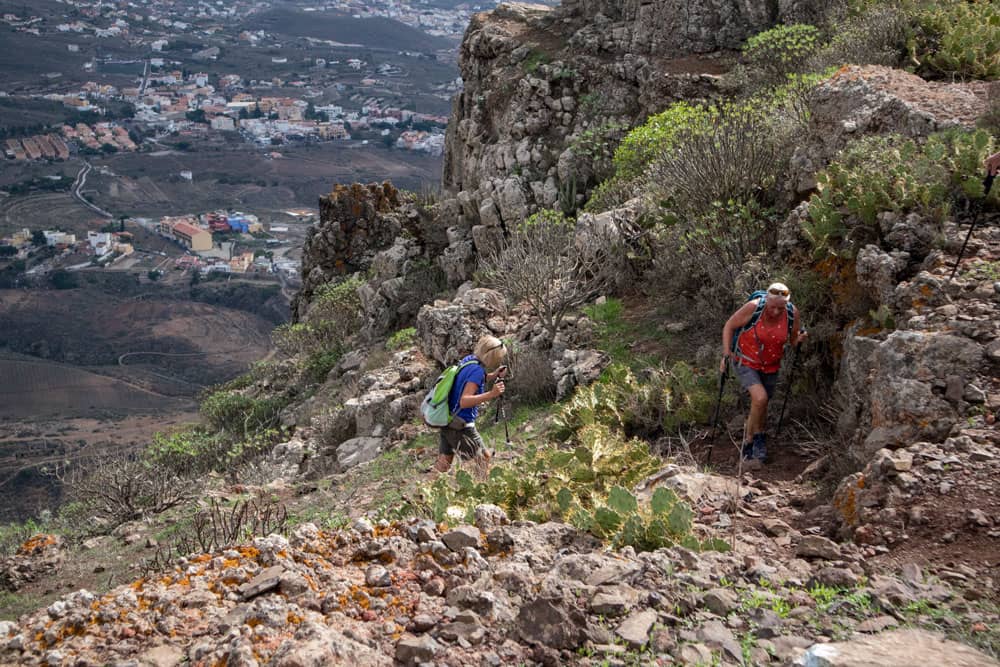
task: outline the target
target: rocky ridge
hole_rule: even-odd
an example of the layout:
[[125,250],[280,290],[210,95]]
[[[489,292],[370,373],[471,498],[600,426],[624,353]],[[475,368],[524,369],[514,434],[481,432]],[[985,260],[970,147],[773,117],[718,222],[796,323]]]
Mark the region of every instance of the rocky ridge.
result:
[[[787,516],[787,489],[757,481],[746,487],[748,497],[732,515],[732,495],[711,488],[726,488],[677,471],[674,486],[695,503],[705,524],[743,521],[735,553],[695,553],[679,547],[637,554],[628,548],[616,553],[602,550],[595,539],[564,524],[511,523],[497,506],[478,506],[475,525],[445,529],[425,521],[391,524],[356,520],[349,531],[323,532],[311,524],[300,525],[289,538],[270,534],[241,547],[179,559],[173,569],[99,595],[80,590],[15,623],[0,623],[0,664],[258,665],[535,664],[619,664],[630,655],[646,664],[830,664],[910,664],[918,658],[942,665],[996,665],[974,649],[925,632],[911,631],[902,642],[894,633],[842,644],[827,643],[831,638],[876,633],[908,623],[916,606],[948,602],[967,613],[959,622],[972,634],[1000,620],[975,611],[956,588],[908,563],[896,577],[871,567],[857,547],[837,544],[810,531],[798,532],[776,516]],[[809,661],[859,653],[864,658],[881,653],[884,663],[837,659],[823,663]]]

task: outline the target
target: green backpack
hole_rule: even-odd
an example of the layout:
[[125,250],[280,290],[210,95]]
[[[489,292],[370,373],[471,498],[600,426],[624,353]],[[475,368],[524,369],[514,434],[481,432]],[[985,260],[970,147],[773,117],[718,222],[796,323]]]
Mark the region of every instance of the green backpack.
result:
[[481,363],[477,360],[471,360],[461,364],[457,364],[447,367],[437,379],[433,387],[426,395],[421,404],[420,409],[425,422],[429,427],[442,428],[448,426],[454,416],[451,412],[449,399],[456,377],[461,370],[470,365]]

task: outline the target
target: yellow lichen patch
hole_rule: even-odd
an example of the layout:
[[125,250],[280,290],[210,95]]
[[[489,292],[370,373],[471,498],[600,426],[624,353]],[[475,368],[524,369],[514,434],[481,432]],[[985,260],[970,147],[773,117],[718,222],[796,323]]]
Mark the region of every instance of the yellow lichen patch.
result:
[[295,612],[288,612],[286,620],[290,624],[296,625],[302,623],[304,617],[294,613]]
[[145,583],[145,579],[141,578],[130,584],[130,588],[135,591],[141,591]]
[[168,575],[166,576],[165,576],[160,579],[160,583],[165,586],[170,586],[173,582],[174,581],[172,577]]
[[261,625],[262,621],[257,618],[252,618],[247,620],[245,624],[250,627],[254,628]]
[[17,554],[24,556],[31,555],[40,551],[47,547],[56,543],[57,537],[52,534],[38,534],[30,538],[19,547]]
[[397,533],[396,529],[392,525],[388,526],[375,526],[373,529],[373,536],[377,538],[393,536]]
[[212,556],[209,554],[201,554],[190,559],[190,562],[195,563],[205,563],[211,560]]
[[239,565],[239,560],[234,558],[232,559],[224,559],[222,564],[222,568],[226,569],[236,567]]
[[236,549],[244,558],[248,558],[255,559],[259,556],[259,551],[257,548],[250,546],[241,546]]

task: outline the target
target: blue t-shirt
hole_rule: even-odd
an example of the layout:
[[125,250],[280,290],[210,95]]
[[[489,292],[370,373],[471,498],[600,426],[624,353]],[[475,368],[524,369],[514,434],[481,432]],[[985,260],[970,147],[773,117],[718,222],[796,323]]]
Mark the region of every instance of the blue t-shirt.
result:
[[477,361],[461,369],[458,373],[449,396],[449,406],[451,413],[469,423],[473,423],[478,415],[479,406],[459,409],[459,402],[466,383],[472,382],[477,385],[476,395],[483,393],[486,376],[485,368],[474,355],[469,355],[458,362],[462,364],[468,361]]

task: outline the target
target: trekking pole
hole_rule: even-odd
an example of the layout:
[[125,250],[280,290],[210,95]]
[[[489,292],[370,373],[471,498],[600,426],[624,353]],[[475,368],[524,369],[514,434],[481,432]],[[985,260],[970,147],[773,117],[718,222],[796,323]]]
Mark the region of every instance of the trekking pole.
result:
[[983,181],[984,192],[983,199],[976,203],[972,221],[968,232],[965,238],[956,261],[948,278],[948,283],[952,280],[955,274],[966,249],[966,247],[972,235],[980,214],[984,206],[992,186],[995,178],[995,174],[988,174]]
[[725,384],[729,371],[729,363],[727,362],[724,370],[720,373],[719,386],[719,390],[716,407],[714,413],[712,426],[713,436],[709,446],[707,454],[706,465],[711,463],[717,427],[721,409],[721,400],[723,395]]
[[[780,436],[783,421],[783,417],[787,403],[788,398],[790,394],[799,350],[799,345],[795,345],[793,352],[792,362],[787,382],[787,386],[783,400],[776,432],[776,437]],[[804,328],[800,330],[800,335],[805,332]]]
[[498,397],[497,408],[494,417],[494,424],[498,424],[500,421],[502,413],[504,415],[505,437],[505,444],[509,447],[511,443],[509,432],[509,422],[504,412],[503,405],[504,395],[502,394]]

